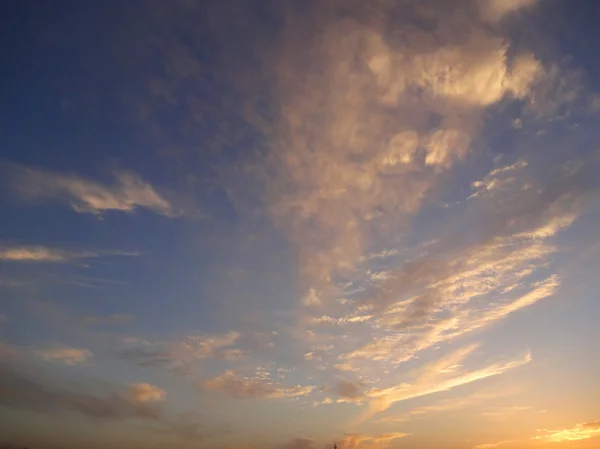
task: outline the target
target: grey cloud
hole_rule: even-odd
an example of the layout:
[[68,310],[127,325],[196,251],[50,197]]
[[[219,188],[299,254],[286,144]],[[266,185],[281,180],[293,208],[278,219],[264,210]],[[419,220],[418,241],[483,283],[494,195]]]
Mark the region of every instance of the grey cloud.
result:
[[110,314],[112,315],[98,316],[88,316],[83,318],[83,323],[90,325],[114,325],[125,324],[130,322],[134,320],[134,316],[130,314]]
[[128,387],[120,388],[104,384],[74,384],[52,379],[38,369],[34,372],[32,367],[15,366],[0,362],[0,406],[11,408],[30,410],[43,413],[56,413],[67,412],[78,413],[91,419],[101,421],[117,421],[131,419],[142,420],[150,426],[148,430],[172,435],[185,440],[196,441],[227,431],[224,427],[206,426],[198,415],[191,413],[186,413],[175,416],[169,416],[159,404],[165,393],[157,387],[146,384],[134,384]]
[[335,386],[333,390],[334,393],[341,397],[351,399],[356,399],[364,395],[365,386],[363,382],[340,381]]
[[97,393],[78,390],[71,387],[62,386],[35,377],[25,372],[21,372],[3,362],[0,366],[0,384],[2,391],[0,395],[0,404],[7,407],[21,408],[50,413],[61,411],[77,412],[94,419],[105,420],[120,420],[130,418],[134,418],[157,421],[161,418],[162,412],[157,408],[131,400],[126,393],[113,390]]
[[280,444],[275,447],[277,449],[314,449],[315,445],[315,441],[309,438],[297,437],[292,439],[285,443]]

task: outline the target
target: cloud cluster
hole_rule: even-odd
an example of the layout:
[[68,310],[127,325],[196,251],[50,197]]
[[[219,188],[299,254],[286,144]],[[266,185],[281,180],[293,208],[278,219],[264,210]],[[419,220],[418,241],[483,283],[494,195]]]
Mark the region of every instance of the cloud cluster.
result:
[[115,183],[111,185],[106,185],[74,175],[58,173],[42,169],[12,165],[7,169],[13,186],[21,197],[28,200],[51,201],[66,203],[76,212],[99,214],[110,210],[130,212],[138,208],[145,208],[162,215],[169,216],[175,216],[179,213],[170,202],[157,193],[154,187],[144,181],[137,175],[131,172],[121,171],[114,173]]
[[234,372],[229,370],[218,376],[208,379],[203,382],[203,389],[211,391],[216,391],[233,398],[242,399],[273,398],[290,398],[304,396],[312,392],[314,388],[313,386],[285,386],[263,377],[240,377]]

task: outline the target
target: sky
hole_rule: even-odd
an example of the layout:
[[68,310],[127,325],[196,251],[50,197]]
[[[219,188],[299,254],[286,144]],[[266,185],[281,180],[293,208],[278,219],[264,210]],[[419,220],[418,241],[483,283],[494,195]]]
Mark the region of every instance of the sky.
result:
[[600,65],[597,55],[599,3],[593,0],[296,0],[162,1],[25,0],[0,2],[0,173],[0,448],[59,449],[91,448],[332,449],[492,449],[600,448],[600,304],[598,297],[600,262]]

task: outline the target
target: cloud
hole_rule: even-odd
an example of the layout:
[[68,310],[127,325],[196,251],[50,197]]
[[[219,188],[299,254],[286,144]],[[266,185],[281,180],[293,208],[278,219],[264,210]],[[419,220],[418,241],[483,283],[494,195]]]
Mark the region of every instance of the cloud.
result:
[[[373,242],[391,229],[402,229],[420,209],[445,172],[466,158],[478,135],[484,110],[506,99],[526,99],[543,72],[541,63],[530,53],[511,55],[505,38],[472,18],[469,4],[422,9],[415,3],[379,3],[373,9],[373,17],[354,17],[350,14],[340,14],[343,2],[329,2],[329,6],[290,17],[274,56],[276,91],[282,108],[269,135],[273,142],[273,154],[270,160],[276,175],[267,185],[270,214],[296,247],[304,281],[317,293],[306,296],[326,300],[322,294],[336,275],[346,275],[360,264]],[[431,20],[434,29],[419,28],[414,22],[396,23],[403,15]],[[386,35],[386,17],[394,18],[397,35]],[[436,126],[431,126],[431,116],[437,117]]]
[[163,390],[153,385],[146,383],[135,383],[129,386],[129,396],[132,401],[140,403],[159,402],[163,401],[166,396],[166,392]]
[[333,390],[334,393],[341,397],[350,399],[354,399],[363,396],[365,385],[361,382],[339,381]]
[[522,9],[528,8],[536,4],[540,0],[478,0],[478,4],[480,8],[483,19],[495,22],[500,20],[506,16]]
[[277,449],[313,449],[315,446],[315,441],[309,438],[296,437],[298,438],[294,438],[287,442],[276,446]]
[[373,388],[367,391],[359,400],[363,402],[368,402],[369,407],[362,418],[366,418],[386,410],[394,404],[406,400],[448,390],[480,380],[499,375],[530,362],[531,358],[529,354],[522,358],[503,363],[495,363],[470,372],[438,372],[439,366],[447,366],[452,363],[461,361],[475,349],[471,346],[458,350],[446,357],[425,367],[423,371],[412,384],[402,384],[387,388]]
[[[557,169],[570,145],[532,138],[558,108],[541,107],[558,96],[547,86],[565,83],[569,92],[578,92],[581,79],[569,78],[521,40],[514,42],[498,21],[534,6],[532,1],[376,2],[367,6],[334,0],[292,11],[282,4],[274,13],[281,21],[281,33],[257,46],[261,70],[235,70],[242,96],[250,86],[252,97],[245,106],[246,118],[264,138],[264,145],[234,170],[229,163],[221,170],[226,182],[236,176],[226,192],[239,211],[260,215],[253,193],[259,190],[269,217],[292,244],[302,291],[298,296],[297,324],[288,333],[298,342],[303,365],[326,372],[331,368],[361,379],[377,378],[382,385],[396,385],[401,362],[415,361],[423,352],[456,341],[555,295],[562,282],[555,269],[556,237],[575,223],[585,210],[586,196],[595,189],[593,170],[582,168],[575,175]],[[186,66],[186,76],[161,82],[171,100],[193,105],[193,96],[177,94],[186,77],[200,74],[191,45],[184,44],[168,56],[168,67]],[[258,84],[265,87],[266,120],[254,109]],[[172,362],[172,347],[157,350],[156,363]],[[463,367],[449,361],[442,369],[453,379]],[[322,355],[311,348],[316,343],[331,344],[334,348]],[[496,143],[507,139],[509,150]],[[418,240],[437,242],[429,247]],[[220,139],[215,145],[231,144]]]
[[[65,262],[70,255],[59,250],[52,250],[52,249],[40,246],[33,247],[12,247],[0,249],[0,260],[11,261],[59,262]],[[89,257],[85,255],[78,255],[78,257]]]
[[140,254],[136,252],[118,251],[73,251],[57,248],[51,248],[37,245],[39,246],[0,246],[0,261],[23,262],[39,262],[64,263],[80,259],[86,259],[113,256],[119,256],[134,257]]
[[82,349],[66,347],[56,347],[38,351],[38,355],[45,360],[59,362],[69,365],[76,365],[84,363],[94,356],[88,349]]
[[527,161],[521,160],[510,165],[494,169],[483,178],[483,179],[472,182],[472,189],[476,191],[468,198],[473,198],[485,195],[491,195],[497,192],[497,191],[506,189],[507,185],[515,181],[515,177],[511,175],[513,171],[527,167]]
[[8,170],[12,183],[21,197],[28,200],[44,200],[68,203],[73,210],[80,213],[92,213],[97,214],[112,210],[130,212],[138,208],[145,208],[162,215],[169,216],[175,216],[179,214],[171,203],[158,194],[154,188],[134,173],[123,171],[114,172],[115,182],[111,185],[106,185],[79,177],[75,175],[58,173],[36,168],[11,165]]
[[492,410],[486,411],[481,413],[481,416],[492,419],[497,420],[505,419],[506,418],[517,413],[531,410],[532,407],[528,406],[516,405],[510,406],[504,406],[496,408]]
[[153,366],[164,367],[172,371],[180,371],[185,372],[189,364],[195,361],[211,358],[217,358],[230,359],[243,353],[231,352],[236,348],[231,348],[242,335],[237,332],[232,331],[223,334],[203,335],[190,335],[178,340],[168,341],[149,341],[141,339],[125,339],[123,348],[118,351],[119,358],[132,361],[141,366]]
[[112,315],[100,316],[88,316],[83,318],[83,323],[90,325],[116,325],[129,323],[134,320],[134,316],[130,314],[110,314]]
[[543,434],[536,437],[536,439],[551,442],[574,441],[582,440],[600,436],[600,421],[594,421],[590,422],[582,423],[571,428],[551,430],[544,429],[542,432]]
[[208,379],[203,382],[203,389],[210,391],[217,391],[229,397],[240,399],[273,398],[290,398],[304,396],[313,391],[314,386],[286,386],[273,382],[267,378],[259,377],[250,378],[246,377],[240,377],[232,371],[225,371],[222,375]]
[[3,363],[0,367],[0,384],[3,388],[3,393],[0,397],[0,404],[5,407],[26,409],[49,413],[60,411],[76,412],[94,419],[105,420],[118,420],[130,418],[135,418],[147,420],[158,420],[162,414],[157,408],[130,399],[128,393],[116,390],[102,393],[96,393],[81,391],[74,388],[55,384],[24,372],[20,372]]
[[410,435],[410,434],[398,432],[392,432],[374,436],[372,435],[350,433],[344,435],[344,438],[340,445],[340,449],[355,449],[359,448],[364,449],[376,449],[388,447],[392,441],[399,438],[403,438]]
[[481,392],[474,393],[464,397],[455,397],[442,400],[435,404],[431,405],[418,407],[410,410],[409,412],[400,414],[395,414],[381,418],[379,422],[388,422],[390,423],[405,422],[416,416],[420,416],[434,413],[438,413],[458,410],[470,407],[479,406],[515,394],[515,389],[510,390]]
[[3,342],[0,342],[0,360],[4,360],[6,359],[13,358],[18,355],[19,352],[18,349],[13,346]]
[[156,386],[145,383],[136,383],[123,387],[102,383],[61,381],[50,377],[37,367],[13,366],[0,362],[0,383],[2,390],[0,397],[0,406],[12,409],[19,409],[51,414],[64,413],[77,413],[90,419],[102,422],[107,421],[140,420],[151,426],[146,431],[160,433],[196,442],[210,436],[223,433],[223,427],[207,427],[195,413],[180,413],[170,417],[161,406],[166,397],[166,392]]
[[493,443],[485,443],[474,446],[473,449],[491,449],[499,447],[516,442],[515,440],[504,440],[506,441],[501,441]]

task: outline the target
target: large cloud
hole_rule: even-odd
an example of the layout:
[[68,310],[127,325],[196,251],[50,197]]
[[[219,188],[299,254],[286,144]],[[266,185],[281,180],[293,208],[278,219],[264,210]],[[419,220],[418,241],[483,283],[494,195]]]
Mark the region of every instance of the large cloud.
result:
[[[382,1],[366,12],[359,8],[342,16],[345,3],[329,1],[326,7],[290,16],[274,62],[280,115],[272,132],[272,162],[278,175],[269,182],[270,213],[297,246],[301,268],[308,282],[323,290],[334,276],[347,273],[363,260],[369,247],[383,237],[392,237],[418,211],[441,175],[466,157],[478,135],[484,110],[506,98],[525,99],[542,73],[541,65],[532,54],[510,55],[506,40],[470,18],[468,5],[440,5],[436,8],[403,2],[399,7]],[[387,16],[397,20],[402,13],[430,20],[434,28],[420,28],[411,23],[394,25],[395,34],[386,34]]]

